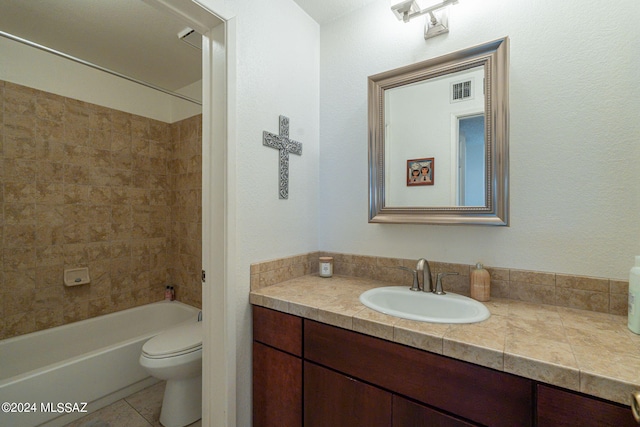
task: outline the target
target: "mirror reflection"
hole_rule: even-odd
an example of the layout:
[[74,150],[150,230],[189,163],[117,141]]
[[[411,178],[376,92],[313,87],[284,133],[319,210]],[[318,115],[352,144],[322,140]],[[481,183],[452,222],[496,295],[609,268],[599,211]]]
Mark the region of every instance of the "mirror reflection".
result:
[[[484,120],[485,105],[484,88],[484,67],[480,66],[466,70],[386,90],[384,95],[385,141],[385,186],[387,193],[387,204],[394,206],[484,206],[486,192]],[[434,158],[430,162],[410,161],[422,158]],[[411,185],[416,182],[429,184]],[[438,185],[434,185],[437,175]]]

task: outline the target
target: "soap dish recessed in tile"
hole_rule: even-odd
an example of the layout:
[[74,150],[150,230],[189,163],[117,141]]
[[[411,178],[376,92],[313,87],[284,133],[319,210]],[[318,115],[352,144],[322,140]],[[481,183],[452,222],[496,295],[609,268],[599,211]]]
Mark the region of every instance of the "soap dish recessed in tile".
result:
[[76,286],[90,283],[90,279],[88,267],[81,267],[83,268],[69,269],[64,269],[64,282],[65,286]]

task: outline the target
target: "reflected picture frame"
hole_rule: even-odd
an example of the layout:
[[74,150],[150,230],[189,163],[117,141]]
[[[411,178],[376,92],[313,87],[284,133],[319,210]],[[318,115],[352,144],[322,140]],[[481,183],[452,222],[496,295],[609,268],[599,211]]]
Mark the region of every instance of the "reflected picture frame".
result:
[[407,186],[417,186],[434,185],[434,157],[429,158],[411,159],[407,160],[406,172]]

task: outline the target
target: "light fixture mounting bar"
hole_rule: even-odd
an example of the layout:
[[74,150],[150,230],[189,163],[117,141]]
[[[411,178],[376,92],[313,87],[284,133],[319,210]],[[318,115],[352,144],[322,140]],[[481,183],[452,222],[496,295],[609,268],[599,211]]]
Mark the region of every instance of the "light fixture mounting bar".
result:
[[424,9],[421,9],[417,4],[415,0],[408,0],[390,7],[398,19],[404,21],[405,23],[415,17],[430,14],[433,18],[433,12],[450,5],[458,3],[458,0],[443,0],[435,4]]

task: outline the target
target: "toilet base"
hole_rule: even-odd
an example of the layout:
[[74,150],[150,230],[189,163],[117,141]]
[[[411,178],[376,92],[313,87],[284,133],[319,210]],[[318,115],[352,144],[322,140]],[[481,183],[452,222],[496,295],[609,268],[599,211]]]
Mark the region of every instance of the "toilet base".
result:
[[190,378],[173,380],[167,380],[159,422],[166,427],[184,427],[196,421],[201,418],[202,388],[202,381],[201,374]]

